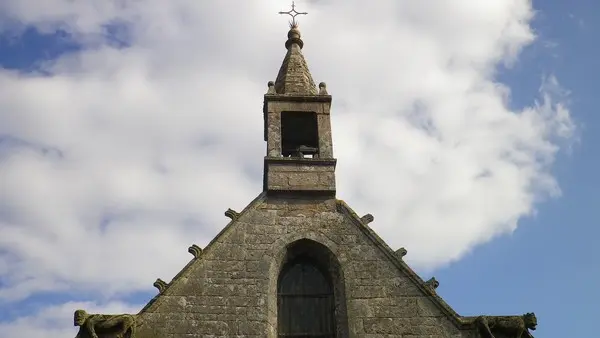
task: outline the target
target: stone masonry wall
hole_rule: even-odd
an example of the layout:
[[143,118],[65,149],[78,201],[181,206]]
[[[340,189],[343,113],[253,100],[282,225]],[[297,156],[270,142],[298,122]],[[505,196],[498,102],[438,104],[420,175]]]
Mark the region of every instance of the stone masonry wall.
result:
[[335,164],[314,165],[313,163],[320,160],[303,159],[303,164],[288,158],[281,158],[273,161],[268,165],[267,178],[267,190],[276,190],[287,191],[292,190],[296,191],[300,190],[309,191],[313,190],[326,191],[335,191]]
[[325,245],[338,259],[345,278],[345,287],[349,337],[396,337],[401,338],[470,337],[471,333],[461,333],[454,325],[378,248],[347,216],[336,210],[336,200],[309,200],[259,199],[244,212],[182,274],[175,279],[157,300],[141,313],[142,326],[138,332],[138,338],[221,337],[277,337],[276,283],[279,271],[276,260],[290,243],[305,238]]

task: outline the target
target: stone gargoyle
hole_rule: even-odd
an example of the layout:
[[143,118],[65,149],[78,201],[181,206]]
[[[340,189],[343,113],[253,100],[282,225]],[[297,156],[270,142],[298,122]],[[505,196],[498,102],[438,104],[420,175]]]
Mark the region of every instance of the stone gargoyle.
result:
[[78,334],[75,338],[99,338],[99,333],[101,337],[122,338],[135,338],[136,322],[136,316],[129,314],[108,315],[104,314],[89,314],[84,310],[76,310],[74,314],[74,325],[80,327]]
[[534,338],[528,330],[535,330],[537,326],[537,319],[534,313],[527,313],[520,316],[481,316],[476,319],[476,323],[482,338],[495,338],[494,334],[499,334],[503,337],[518,338]]

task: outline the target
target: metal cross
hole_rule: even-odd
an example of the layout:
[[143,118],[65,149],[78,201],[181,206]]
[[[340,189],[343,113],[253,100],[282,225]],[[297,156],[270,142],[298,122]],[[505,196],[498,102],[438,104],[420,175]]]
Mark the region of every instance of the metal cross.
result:
[[280,11],[279,14],[286,14],[291,16],[292,17],[292,21],[290,23],[290,27],[294,27],[297,26],[297,21],[296,23],[295,17],[298,15],[305,15],[309,13],[305,12],[297,12],[295,9],[295,5],[293,0],[292,4],[292,8],[291,10],[286,12]]

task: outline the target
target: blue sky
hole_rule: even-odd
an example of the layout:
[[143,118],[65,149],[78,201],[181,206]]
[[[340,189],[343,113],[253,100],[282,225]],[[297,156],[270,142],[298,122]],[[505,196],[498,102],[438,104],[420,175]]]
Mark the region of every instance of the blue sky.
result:
[[[600,122],[597,112],[600,100],[596,92],[598,80],[594,74],[600,74],[599,44],[591,43],[600,32],[598,22],[600,3],[592,1],[538,1],[533,3],[539,12],[532,24],[541,40],[526,50],[515,67],[502,73],[499,78],[512,87],[514,105],[524,104],[539,88],[538,75],[554,73],[561,80],[561,84],[571,92],[569,100],[574,117],[580,129],[579,142],[572,145],[571,151],[562,153],[553,170],[561,186],[562,196],[539,205],[535,216],[522,219],[521,225],[513,234],[500,237],[488,244],[476,249],[460,261],[435,272],[441,282],[440,292],[460,314],[495,313],[513,313],[528,309],[534,310],[540,322],[535,337],[593,337],[596,333],[589,323],[595,322],[600,293],[596,287],[600,282],[600,265],[597,261],[596,248],[600,234],[600,221],[597,210],[600,205],[597,189],[598,185],[596,176],[600,169],[600,159],[596,145],[600,143],[600,136],[594,132]],[[542,47],[544,43],[556,44],[551,50]]]
[[[576,128],[573,138],[556,141],[561,148],[548,170],[560,185],[561,195],[553,198],[540,193],[541,202],[532,203],[533,216],[524,211],[518,214],[518,227],[512,233],[505,227],[490,235],[491,240],[476,238],[462,242],[452,236],[467,238],[466,230],[443,229],[449,242],[456,241],[461,249],[448,248],[446,252],[456,258],[446,260],[424,254],[414,247],[407,246],[409,258],[414,251],[419,258],[414,263],[424,279],[433,274],[440,283],[439,294],[461,315],[496,314],[518,314],[535,311],[539,324],[534,336],[551,338],[578,337],[594,337],[595,306],[600,300],[600,265],[595,260],[594,244],[600,235],[595,173],[600,172],[600,161],[595,145],[600,144],[600,136],[593,130],[600,120],[595,110],[600,104],[596,83],[600,70],[599,45],[594,42],[600,32],[599,20],[600,3],[589,0],[572,1],[534,1],[536,13],[530,24],[537,38],[522,50],[514,64],[507,68],[498,63],[494,81],[502,83],[511,89],[510,109],[522,110],[540,96],[541,78],[557,78],[563,91],[559,99],[567,105]],[[67,60],[65,56],[96,50],[102,51],[102,46],[112,46],[113,50],[127,50],[133,38],[122,35],[132,27],[115,25],[109,21],[102,24],[103,29],[89,33],[84,26],[78,34],[90,34],[86,40],[72,34],[72,23],[64,30],[51,26],[40,33],[41,21],[33,21],[20,29],[5,30],[0,36],[0,68],[21,72],[22,76],[59,77],[59,67],[40,75],[40,68],[47,72],[47,61]],[[218,136],[231,141],[214,141],[221,146],[213,152],[197,150],[195,154],[212,158],[222,155],[227,146],[242,151],[248,147],[262,151],[262,137],[253,130],[261,128],[260,102],[264,84],[275,75],[281,58],[285,26],[278,22],[282,29],[262,31],[268,44],[276,45],[267,63],[252,53],[242,62],[224,48],[220,54],[201,51],[204,58],[219,64],[229,62],[239,78],[233,84],[225,80],[213,82],[213,86],[228,85],[245,92],[239,100],[241,105],[231,110],[246,110],[249,101],[256,112],[242,118],[233,131]],[[18,322],[20,317],[69,302],[87,302],[88,306],[112,309],[138,309],[156,294],[150,286],[154,279],[143,275],[148,287],[138,285],[136,276],[124,278],[113,292],[101,293],[97,285],[72,289],[79,281],[57,273],[48,289],[41,287],[21,299],[6,302],[0,296],[0,323],[9,324]],[[208,168],[218,180],[222,176],[232,177],[234,188],[244,191],[230,196],[223,196],[204,202],[210,208],[221,210],[233,205],[240,210],[260,189],[260,176],[244,180],[238,176],[256,176],[262,163],[262,155],[248,158],[241,156],[234,160],[223,159],[221,164],[234,164],[250,168],[242,173],[223,171],[216,165]],[[206,211],[176,216],[185,220],[168,238],[169,229],[153,224],[151,232],[156,239],[166,235],[168,245],[193,237],[196,242],[206,242],[217,232],[214,228],[204,231],[210,222],[202,217],[215,217]],[[7,263],[0,262],[0,289],[7,288],[21,271],[10,267],[21,260],[33,265],[12,247],[0,241],[0,253]],[[102,64],[107,73],[95,73],[91,67],[99,60],[91,56],[80,63],[63,63],[72,66],[64,73],[77,80],[81,76],[97,79],[129,78],[111,71],[112,63]],[[328,75],[340,86],[348,79],[335,73],[322,58],[332,55],[321,51],[315,46],[306,53],[315,81],[320,82],[321,74]],[[12,134],[0,129],[0,167],[4,156],[23,143],[32,144],[42,150],[53,145],[23,137],[28,133]],[[186,263],[185,247],[179,247],[180,252],[166,257],[157,264],[165,268],[143,270],[150,275],[157,274],[173,275]],[[328,82],[334,97],[334,106],[351,115],[353,105],[359,108],[380,106],[353,104],[350,94],[335,96],[335,86]],[[358,196],[365,191],[357,182],[356,192],[348,187],[346,202],[363,210],[375,205],[376,199],[362,201]],[[18,212],[10,203],[0,203],[0,217],[9,223]],[[178,27],[167,26],[167,40],[185,44],[187,40],[177,37]],[[134,53],[155,47],[152,39],[139,39],[134,42],[141,48]],[[194,58],[193,53],[181,51],[173,62],[188,62],[187,57]],[[353,154],[347,150],[337,154],[342,167],[352,160],[342,154]],[[198,40],[210,46],[209,33],[199,30]],[[153,92],[151,86],[146,86],[150,98],[171,95],[166,92]],[[211,75],[210,64],[196,65],[199,73]],[[245,137],[248,142],[256,141],[254,145],[240,146],[233,138]],[[230,32],[224,28],[215,32],[223,43]],[[339,133],[333,136],[339,144],[353,138]],[[161,63],[160,56],[144,59],[150,65]],[[339,130],[353,126],[349,119],[339,123]],[[48,95],[59,101],[66,94],[57,91]],[[185,232],[191,224],[200,224],[192,235]],[[225,128],[231,122],[225,118],[224,122],[208,128]],[[382,229],[384,240],[391,239],[392,230]],[[306,39],[306,44],[323,46],[327,43]],[[165,82],[186,74],[175,71],[173,77],[164,77]],[[125,106],[139,98],[135,93],[130,100],[119,101]],[[137,68],[131,66],[131,78],[135,78]],[[165,220],[173,211],[165,206]],[[113,228],[121,223],[107,221],[101,227],[117,224]],[[26,98],[34,100],[35,91],[31,90]],[[12,117],[0,114],[0,123]],[[185,173],[180,178],[184,182],[192,177]],[[114,176],[129,174],[125,171],[115,171]],[[72,329],[68,320],[62,332]],[[420,243],[418,233],[410,243]],[[145,208],[151,204],[136,205],[130,208]],[[6,18],[6,23],[15,28],[11,18]],[[407,236],[420,230],[416,228],[406,232]],[[54,317],[41,316],[42,320],[52,321]],[[123,206],[122,215],[132,211]],[[155,130],[149,127],[144,133],[151,134]],[[104,57],[113,58],[110,49]],[[56,236],[69,236],[58,230]],[[394,214],[382,218],[394,220]],[[165,72],[172,69],[161,64]],[[146,77],[160,76],[149,72]],[[182,196],[197,196],[186,192]],[[122,87],[136,86],[137,82]],[[515,216],[507,212],[507,218]],[[120,285],[135,285],[130,288]]]

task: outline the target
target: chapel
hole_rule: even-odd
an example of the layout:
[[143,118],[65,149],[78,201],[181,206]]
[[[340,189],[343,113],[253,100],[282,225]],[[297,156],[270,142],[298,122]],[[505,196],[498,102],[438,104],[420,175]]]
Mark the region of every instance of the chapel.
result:
[[158,278],[154,284],[159,293],[138,313],[129,315],[89,314],[83,310],[76,311],[73,324],[80,326],[78,338],[112,337],[149,338],[235,337],[302,338],[374,338],[378,337],[417,338],[503,338],[532,337],[529,330],[534,330],[537,322],[534,314],[466,317],[458,315],[435,291],[439,284],[435,279],[423,280],[402,260],[408,250],[390,248],[368,225],[375,220],[371,214],[357,215],[347,203],[336,198],[336,165],[331,128],[332,98],[325,83],[315,84],[302,52],[304,45],[297,23],[292,21],[285,43],[286,53],[275,81],[270,81],[264,98],[263,115],[266,146],[262,192],[241,211],[227,210],[224,215],[231,220],[205,248],[192,244],[188,250],[192,257],[189,263],[168,283]]

